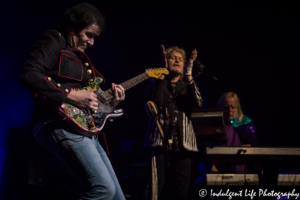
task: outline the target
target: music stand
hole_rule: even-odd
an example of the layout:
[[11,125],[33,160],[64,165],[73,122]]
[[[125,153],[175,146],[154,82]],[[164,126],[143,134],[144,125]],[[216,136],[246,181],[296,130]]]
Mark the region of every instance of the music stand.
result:
[[191,118],[193,125],[194,130],[197,138],[197,142],[200,148],[201,147],[210,146],[210,147],[215,146],[222,146],[227,142],[225,126],[223,118],[223,110],[221,109],[195,109],[192,114]]

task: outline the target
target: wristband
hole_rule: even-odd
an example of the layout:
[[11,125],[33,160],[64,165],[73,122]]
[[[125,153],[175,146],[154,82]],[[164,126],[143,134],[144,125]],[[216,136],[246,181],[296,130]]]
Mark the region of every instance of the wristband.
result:
[[188,64],[186,65],[185,70],[185,75],[192,75],[192,71],[193,65],[194,60],[190,59]]

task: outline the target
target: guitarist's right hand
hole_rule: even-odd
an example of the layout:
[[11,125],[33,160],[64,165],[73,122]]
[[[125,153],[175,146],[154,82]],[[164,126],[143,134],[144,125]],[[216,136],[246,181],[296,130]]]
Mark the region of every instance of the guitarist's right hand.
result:
[[80,90],[78,91],[71,91],[68,95],[65,101],[65,102],[70,103],[79,107],[82,108],[93,110],[97,110],[98,109],[97,96],[95,93],[88,91],[84,90]]

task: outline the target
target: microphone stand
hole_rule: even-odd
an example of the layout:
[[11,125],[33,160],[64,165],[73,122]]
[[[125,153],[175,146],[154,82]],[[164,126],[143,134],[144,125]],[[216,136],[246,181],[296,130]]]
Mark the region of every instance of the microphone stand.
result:
[[202,70],[201,70],[193,77],[194,78],[187,83],[184,83],[182,88],[174,95],[173,96],[171,95],[167,102],[159,109],[158,110],[157,116],[156,118],[162,114],[163,114],[164,125],[163,128],[164,132],[163,143],[163,147],[164,165],[164,192],[165,200],[168,200],[168,187],[167,189],[168,181],[168,156],[167,151],[169,132],[169,117],[167,112],[167,108],[170,103],[176,99],[181,92],[193,81],[202,73]]

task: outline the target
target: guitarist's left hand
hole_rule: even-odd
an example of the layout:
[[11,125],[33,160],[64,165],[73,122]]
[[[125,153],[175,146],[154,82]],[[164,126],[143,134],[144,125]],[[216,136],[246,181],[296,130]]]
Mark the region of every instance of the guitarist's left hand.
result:
[[116,107],[119,103],[125,99],[125,92],[124,88],[120,85],[119,85],[112,83],[112,89],[111,87],[114,97],[110,102],[110,104],[112,107]]

